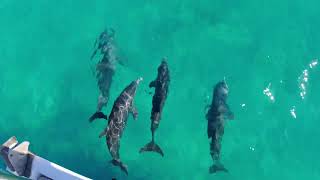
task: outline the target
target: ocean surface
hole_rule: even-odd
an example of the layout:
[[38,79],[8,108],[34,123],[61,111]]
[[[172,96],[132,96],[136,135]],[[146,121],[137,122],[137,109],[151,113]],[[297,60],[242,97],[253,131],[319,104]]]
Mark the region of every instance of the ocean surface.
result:
[[[30,150],[38,155],[85,176],[99,180],[114,178],[128,180],[261,180],[280,179],[297,180],[306,179],[313,180],[320,179],[320,163],[319,158],[320,138],[320,68],[317,63],[320,56],[320,21],[319,0],[275,0],[263,1],[245,0],[241,1],[221,0],[189,0],[151,1],[143,0],[129,1],[93,0],[89,1],[79,0],[31,0],[27,1],[7,0],[0,0],[0,144],[15,135],[20,142],[27,140],[31,142]],[[92,71],[96,62],[90,60],[95,38],[107,27],[115,28],[120,57],[125,60],[125,67],[118,64],[111,89],[109,105],[103,111],[109,115],[113,103],[124,87],[141,75],[145,79],[139,87],[135,100],[135,104],[139,112],[138,120],[134,121],[131,115],[121,141],[120,157],[128,166],[129,176],[110,164],[111,157],[106,147],[105,139],[97,137],[108,123],[102,119],[90,124],[87,120],[96,109],[98,94],[97,83]],[[235,121],[226,121],[225,132],[222,143],[221,160],[230,173],[209,174],[209,168],[212,164],[206,130],[205,107],[211,102],[213,86],[225,78],[230,89],[228,103],[235,116]],[[165,157],[152,153],[138,154],[139,149],[151,140],[150,123],[150,116],[152,96],[148,84],[157,77],[157,68],[163,57],[167,57],[171,75],[170,91],[163,112],[161,123],[156,133],[156,141],[163,149]],[[3,160],[0,167],[4,168]]]

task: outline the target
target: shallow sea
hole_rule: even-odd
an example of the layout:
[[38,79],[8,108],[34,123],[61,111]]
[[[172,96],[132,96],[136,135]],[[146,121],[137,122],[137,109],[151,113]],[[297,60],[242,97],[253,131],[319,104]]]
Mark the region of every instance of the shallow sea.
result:
[[[316,62],[320,55],[320,20],[319,1],[287,0],[278,1],[274,0],[264,1],[244,0],[240,2],[228,0],[193,0],[149,1],[145,0],[125,1],[98,0],[94,1],[57,0],[53,1],[43,0],[18,1],[14,0],[0,0],[0,143],[15,135],[21,141],[27,140],[31,142],[30,151],[83,175],[98,180],[110,179],[165,180],[173,179],[198,180],[214,179],[219,180],[320,179],[319,142],[320,110],[320,68]],[[134,100],[140,115],[136,122],[130,117],[121,141],[120,157],[129,167],[129,177],[108,162],[111,158],[106,148],[105,140],[97,137],[108,122],[101,120],[89,125],[88,118],[95,110],[98,94],[95,78],[91,71],[94,64],[90,59],[95,39],[105,27],[114,27],[120,57],[126,61],[125,67],[118,65],[111,89],[110,102],[104,112],[109,113],[114,100],[128,83],[140,76],[144,78]],[[209,143],[206,132],[205,106],[210,102],[213,88],[216,83],[225,78],[230,89],[228,103],[235,116],[235,120],[226,122],[225,131],[222,144],[221,161],[229,169],[229,173],[208,174],[208,168],[212,163],[209,152]],[[170,92],[163,111],[162,120],[156,135],[156,140],[166,154],[163,158],[157,154],[138,154],[139,149],[150,140],[150,116],[152,95],[148,95],[149,90],[148,85],[156,76],[158,66],[163,56],[167,57],[171,74]]]

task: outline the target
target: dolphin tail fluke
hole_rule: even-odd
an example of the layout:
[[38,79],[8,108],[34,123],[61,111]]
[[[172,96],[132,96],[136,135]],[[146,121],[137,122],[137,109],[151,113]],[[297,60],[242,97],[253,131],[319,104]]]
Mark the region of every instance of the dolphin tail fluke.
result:
[[119,166],[122,171],[126,173],[127,176],[128,174],[128,169],[127,165],[123,163],[119,160],[114,159],[110,161],[114,166]]
[[97,119],[101,118],[102,119],[106,119],[107,121],[108,117],[102,112],[96,112],[89,118],[89,122],[92,122]]
[[151,141],[151,142],[147,144],[142,148],[140,149],[139,153],[146,152],[154,152],[159,153],[163,158],[164,154],[162,150],[159,145],[158,145],[153,141]]
[[228,173],[229,172],[222,164],[218,162],[219,163],[217,163],[213,165],[209,168],[209,173],[211,174],[221,171],[221,172],[225,172]]

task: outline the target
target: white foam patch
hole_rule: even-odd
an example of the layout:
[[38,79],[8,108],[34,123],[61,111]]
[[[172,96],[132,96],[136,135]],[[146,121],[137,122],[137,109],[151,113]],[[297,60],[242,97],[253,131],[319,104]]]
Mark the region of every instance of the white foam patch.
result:
[[255,147],[251,146],[248,148],[252,151],[255,151]]
[[309,64],[309,67],[310,69],[307,68],[303,70],[301,75],[298,78],[298,82],[300,91],[299,94],[302,99],[306,99],[305,98],[307,94],[307,89],[309,78],[309,70],[314,68],[314,67],[318,65],[318,61],[316,58],[315,60],[311,60],[313,61]]
[[264,94],[273,102],[275,102],[275,98],[270,89],[271,87],[271,83],[269,83],[269,84],[263,91]]
[[318,59],[314,59],[309,65],[309,66],[311,69],[318,65]]
[[294,105],[291,110],[290,108],[290,113],[293,118],[296,119],[297,117]]

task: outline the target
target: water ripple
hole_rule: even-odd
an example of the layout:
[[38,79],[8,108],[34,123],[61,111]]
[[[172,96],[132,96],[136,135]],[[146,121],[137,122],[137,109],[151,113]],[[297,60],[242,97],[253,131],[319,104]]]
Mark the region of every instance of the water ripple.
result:
[[269,99],[273,102],[275,102],[275,98],[272,93],[270,89],[271,87],[271,83],[269,83],[269,84],[263,91],[264,94],[268,97],[269,97]]
[[314,68],[318,64],[318,60],[316,59],[312,61],[309,65],[309,67],[310,69],[307,68],[303,70],[301,75],[300,75],[298,79],[299,85],[300,93],[299,93],[301,98],[304,99],[305,99],[305,97],[307,93],[307,89],[309,77],[309,70]]

